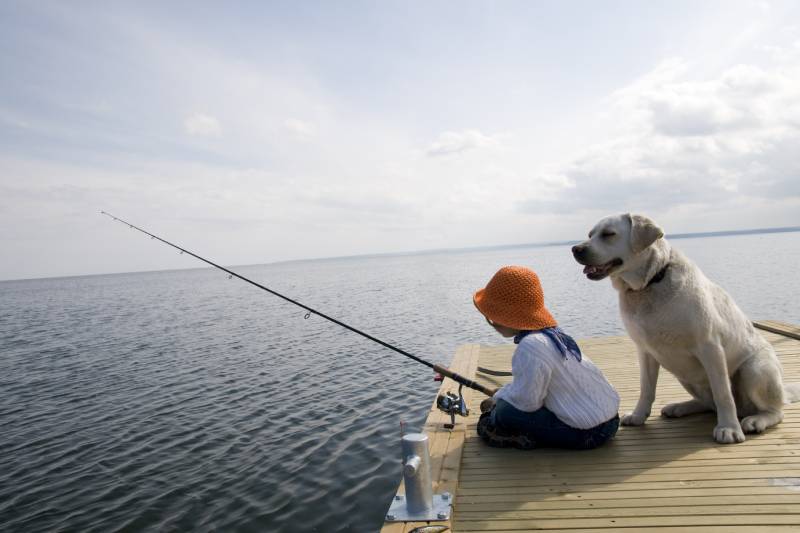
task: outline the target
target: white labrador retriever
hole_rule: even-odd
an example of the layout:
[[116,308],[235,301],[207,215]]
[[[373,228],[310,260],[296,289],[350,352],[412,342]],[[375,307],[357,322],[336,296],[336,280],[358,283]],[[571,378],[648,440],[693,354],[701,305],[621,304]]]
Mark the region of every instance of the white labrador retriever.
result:
[[751,323],[726,292],[707,278],[697,267],[663,238],[663,231],[652,220],[640,215],[623,214],[604,218],[589,232],[589,239],[573,247],[573,254],[590,280],[601,280],[608,276],[618,293],[622,319],[629,334],[638,348],[640,372],[640,397],[633,411],[622,418],[622,425],[642,425],[650,414],[655,397],[658,374],[661,366],[673,373],[691,396],[692,400],[666,405],[662,410],[662,416],[677,417],[712,410],[717,411],[717,424],[712,435],[720,443],[744,442],[744,432],[759,433],[783,420],[783,404],[800,399],[800,384],[783,385],[781,366],[770,343],[755,331]]

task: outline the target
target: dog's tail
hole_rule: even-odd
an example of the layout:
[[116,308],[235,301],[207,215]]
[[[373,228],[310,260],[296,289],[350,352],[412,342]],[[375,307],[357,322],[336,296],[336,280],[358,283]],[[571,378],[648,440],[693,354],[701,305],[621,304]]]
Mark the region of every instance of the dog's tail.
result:
[[788,384],[784,384],[784,395],[786,403],[792,403],[800,400],[800,383],[790,383]]

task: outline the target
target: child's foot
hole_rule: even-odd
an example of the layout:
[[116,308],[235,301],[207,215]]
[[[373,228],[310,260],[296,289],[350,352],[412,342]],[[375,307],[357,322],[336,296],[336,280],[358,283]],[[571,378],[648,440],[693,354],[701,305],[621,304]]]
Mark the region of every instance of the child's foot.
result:
[[496,403],[495,399],[491,397],[490,397],[483,400],[480,405],[480,409],[481,413],[485,413],[491,411],[494,407]]
[[477,426],[477,433],[488,446],[502,448],[514,448],[527,450],[536,448],[536,442],[524,435],[514,434],[504,431],[497,427],[492,421],[492,411],[481,414]]

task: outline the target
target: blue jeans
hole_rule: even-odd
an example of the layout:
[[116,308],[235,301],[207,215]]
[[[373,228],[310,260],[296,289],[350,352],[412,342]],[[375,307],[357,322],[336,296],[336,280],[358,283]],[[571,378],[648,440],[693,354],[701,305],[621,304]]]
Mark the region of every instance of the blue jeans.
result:
[[616,434],[619,424],[618,416],[589,429],[576,429],[563,422],[554,414],[544,406],[533,412],[521,411],[505,400],[498,399],[491,415],[493,424],[499,429],[504,432],[523,435],[535,443],[536,447],[552,447],[576,449],[590,449],[601,445],[609,440]]

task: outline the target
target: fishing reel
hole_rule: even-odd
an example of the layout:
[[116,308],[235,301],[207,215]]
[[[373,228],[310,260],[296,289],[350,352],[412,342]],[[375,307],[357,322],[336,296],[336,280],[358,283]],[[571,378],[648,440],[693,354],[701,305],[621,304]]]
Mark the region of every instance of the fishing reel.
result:
[[462,392],[463,385],[459,385],[458,394],[448,391],[444,394],[439,395],[436,402],[437,408],[450,415],[451,422],[443,424],[446,429],[453,429],[455,425],[455,415],[466,416],[469,414]]

